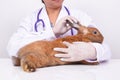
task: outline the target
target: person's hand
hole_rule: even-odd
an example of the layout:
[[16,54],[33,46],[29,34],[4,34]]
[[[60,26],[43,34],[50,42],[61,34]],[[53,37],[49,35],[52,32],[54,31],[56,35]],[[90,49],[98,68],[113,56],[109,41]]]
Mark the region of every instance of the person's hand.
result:
[[92,59],[96,59],[96,50],[95,49],[91,43],[81,42],[77,42],[71,43],[73,44],[66,42],[62,42],[69,48],[54,48],[55,51],[58,51],[58,54],[55,54],[55,57],[61,58],[62,61],[66,61],[71,62],[85,60]]
[[53,28],[53,32],[55,33],[56,37],[60,37],[58,36],[62,35],[72,28],[72,27],[69,23],[68,24],[66,20],[70,20],[68,21],[72,23],[74,22],[77,23],[79,21],[73,17],[69,16],[67,16],[65,17],[60,19],[56,25],[55,23],[55,26]]

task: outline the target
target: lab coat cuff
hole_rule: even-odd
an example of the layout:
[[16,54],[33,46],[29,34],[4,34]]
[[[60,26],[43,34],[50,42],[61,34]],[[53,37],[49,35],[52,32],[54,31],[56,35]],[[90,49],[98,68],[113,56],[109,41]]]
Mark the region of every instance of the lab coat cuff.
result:
[[104,49],[102,45],[103,44],[97,43],[92,43],[96,50],[96,54],[97,54],[96,58],[98,59],[95,59],[99,62],[102,61],[102,60],[104,56],[104,52],[105,54]]
[[103,58],[104,52],[104,50],[102,44],[98,43],[93,43],[91,44],[95,47],[96,51],[96,55],[97,53],[96,58],[97,59],[91,59],[85,61],[89,62],[101,62]]

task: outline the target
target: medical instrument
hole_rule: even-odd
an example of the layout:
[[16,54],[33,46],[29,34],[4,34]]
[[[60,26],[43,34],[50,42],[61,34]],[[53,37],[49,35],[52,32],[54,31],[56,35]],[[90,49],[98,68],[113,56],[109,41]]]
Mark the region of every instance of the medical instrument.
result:
[[67,18],[66,23],[67,23],[66,26],[67,24],[75,28],[76,29],[80,28],[78,27],[81,26],[81,23],[80,25],[78,21],[76,22],[72,20],[70,22]]
[[[44,31],[45,27],[45,24],[42,18],[41,20],[39,17],[43,8],[41,8],[37,15],[37,19],[34,25],[35,31],[38,32],[38,28],[37,30],[38,26],[37,27],[38,23],[40,23],[41,21],[42,25]],[[70,12],[67,7],[64,6],[65,9],[68,15],[70,15]],[[71,27],[71,35],[74,35],[73,30]]]

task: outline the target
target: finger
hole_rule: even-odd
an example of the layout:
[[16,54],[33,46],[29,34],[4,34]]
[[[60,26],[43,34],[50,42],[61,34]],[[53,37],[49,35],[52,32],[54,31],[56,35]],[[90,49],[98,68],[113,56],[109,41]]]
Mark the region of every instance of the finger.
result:
[[71,16],[72,21],[77,24],[79,22],[76,18],[72,17]]
[[74,22],[69,16],[66,20],[67,23],[73,24]]
[[55,57],[59,57],[60,59],[60,57],[65,58],[69,58],[71,56],[68,54],[55,54]]
[[67,53],[68,51],[68,49],[66,48],[54,48],[54,51],[57,51]]
[[71,43],[64,41],[63,44],[65,44],[68,48],[71,44]]
[[73,62],[75,61],[71,58],[62,58],[59,60],[69,62]]
[[72,19],[68,17],[66,20],[66,26],[71,28],[72,27],[74,23]]
[[76,23],[76,25],[79,21],[74,17],[69,16],[68,19],[71,23]]
[[80,44],[85,42],[71,42],[74,44]]

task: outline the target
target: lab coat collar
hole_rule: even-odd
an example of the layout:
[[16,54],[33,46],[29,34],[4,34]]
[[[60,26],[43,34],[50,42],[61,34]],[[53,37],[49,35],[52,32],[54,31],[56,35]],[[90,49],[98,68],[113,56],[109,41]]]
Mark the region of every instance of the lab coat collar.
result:
[[39,14],[39,19],[43,19],[45,24],[45,29],[46,29],[50,28],[48,27],[51,26],[49,18],[47,13],[46,8],[44,5],[43,8],[40,15]]
[[[40,18],[44,19],[42,20],[47,20],[45,21],[44,21],[46,25],[47,25],[51,26],[49,18],[47,13],[46,8],[44,5],[41,13],[39,17]],[[69,15],[68,14],[68,13],[65,8],[63,4],[59,14],[55,24],[62,18]]]
[[64,5],[63,4],[59,14],[57,19],[56,22],[56,23],[62,18],[66,16],[68,16],[68,12],[66,10]]

